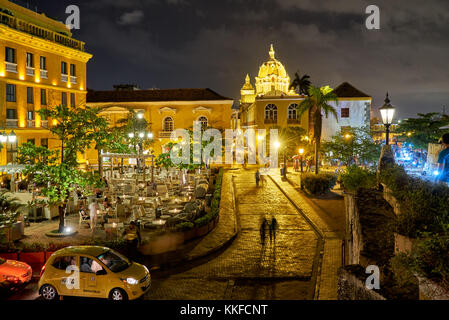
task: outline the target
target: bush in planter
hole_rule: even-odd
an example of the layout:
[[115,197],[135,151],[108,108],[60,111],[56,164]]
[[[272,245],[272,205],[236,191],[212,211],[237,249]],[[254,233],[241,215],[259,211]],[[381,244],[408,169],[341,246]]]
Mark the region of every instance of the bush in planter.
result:
[[346,168],[344,172],[339,176],[339,178],[344,189],[348,191],[355,192],[360,188],[368,189],[376,187],[376,171],[364,169],[354,165]]
[[191,222],[184,222],[177,224],[175,227],[176,231],[186,231],[190,230],[194,228],[194,224]]
[[335,186],[337,177],[333,174],[325,173],[316,174],[312,173],[305,173],[301,175],[301,184],[309,193],[314,194],[323,194],[327,192]]
[[449,187],[443,183],[433,183],[408,176],[402,167],[394,166],[394,167],[381,171],[380,177],[381,181],[391,190],[392,194],[400,204],[401,208],[401,213],[397,218],[396,229],[399,234],[414,238],[418,237],[423,232],[427,232],[440,233],[444,231],[443,226],[449,224],[449,202],[446,200],[449,199]]
[[23,206],[17,199],[7,195],[8,191],[4,190],[0,192],[0,243],[11,243],[9,236],[9,229],[16,223],[18,219],[21,214],[20,210]]

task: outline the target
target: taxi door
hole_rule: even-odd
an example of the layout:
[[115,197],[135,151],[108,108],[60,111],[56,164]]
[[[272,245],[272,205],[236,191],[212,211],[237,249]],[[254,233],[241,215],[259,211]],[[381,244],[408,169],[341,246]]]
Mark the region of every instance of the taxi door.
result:
[[95,270],[92,270],[92,266],[94,259],[90,257],[80,256],[80,278],[81,290],[82,296],[87,297],[101,297],[101,289],[97,285],[97,277]]

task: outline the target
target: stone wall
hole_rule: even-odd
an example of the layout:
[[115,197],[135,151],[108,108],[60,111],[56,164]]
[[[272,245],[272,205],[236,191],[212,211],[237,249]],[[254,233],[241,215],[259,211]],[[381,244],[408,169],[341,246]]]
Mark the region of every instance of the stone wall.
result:
[[338,273],[338,286],[337,290],[338,294],[338,300],[386,300],[385,298],[373,290],[367,289],[365,285],[365,281],[360,272],[355,272],[352,270],[356,269],[363,270],[363,267],[353,265],[339,268]]
[[344,198],[346,210],[346,240],[347,250],[348,256],[346,260],[346,264],[352,265],[353,264],[360,264],[360,253],[363,247],[363,245],[359,215],[356,204],[356,198],[354,194],[350,193],[345,193]]

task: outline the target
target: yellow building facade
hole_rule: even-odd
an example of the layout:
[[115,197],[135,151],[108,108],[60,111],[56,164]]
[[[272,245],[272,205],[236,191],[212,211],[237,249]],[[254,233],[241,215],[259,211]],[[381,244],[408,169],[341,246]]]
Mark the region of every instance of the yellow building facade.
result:
[[[1,151],[0,161],[2,165],[14,162],[17,155],[17,146],[23,143],[29,142],[51,148],[59,146],[60,142],[52,136],[47,128],[51,125],[51,119],[41,119],[37,111],[42,108],[63,104],[74,107],[85,106],[86,94],[86,65],[92,55],[84,51],[84,43],[73,38],[71,32],[64,24],[5,0],[0,0],[0,126],[3,147]],[[11,137],[16,135],[16,141]]]
[[[99,107],[104,108],[102,115],[107,118],[112,126],[116,126],[120,119],[126,119],[130,108],[137,113],[143,113],[144,118],[149,125],[147,131],[153,133],[153,141],[151,148],[156,156],[161,153],[166,151],[165,147],[170,141],[171,132],[176,129],[192,129],[195,120],[201,122],[202,126],[215,128],[220,130],[229,129],[231,125],[231,108],[234,100],[223,96],[208,88],[202,89],[162,89],[140,90],[130,86],[124,89],[108,91],[89,91],[87,97],[87,106],[92,107]],[[88,162],[95,166],[98,162],[98,154],[96,150],[88,150],[87,155]]]

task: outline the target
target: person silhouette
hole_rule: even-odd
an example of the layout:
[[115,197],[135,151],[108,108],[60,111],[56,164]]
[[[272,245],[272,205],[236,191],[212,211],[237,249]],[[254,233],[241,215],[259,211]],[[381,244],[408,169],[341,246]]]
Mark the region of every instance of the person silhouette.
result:
[[268,223],[267,219],[265,218],[264,218],[260,227],[260,232],[261,244],[264,245],[265,243],[265,234]]
[[274,243],[276,240],[276,230],[278,229],[278,225],[277,220],[273,217],[270,224],[269,225],[269,229],[270,241],[271,243],[274,239]]

